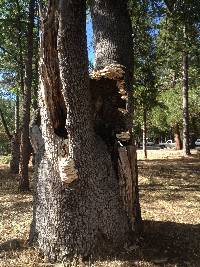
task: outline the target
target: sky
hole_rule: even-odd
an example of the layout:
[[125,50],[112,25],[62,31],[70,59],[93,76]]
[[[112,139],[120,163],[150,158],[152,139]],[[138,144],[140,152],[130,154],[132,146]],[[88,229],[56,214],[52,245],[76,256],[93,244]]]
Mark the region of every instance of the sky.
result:
[[94,60],[94,52],[92,44],[93,36],[92,21],[90,16],[88,16],[87,21],[86,27],[87,35],[87,40],[88,54],[89,60],[92,64]]

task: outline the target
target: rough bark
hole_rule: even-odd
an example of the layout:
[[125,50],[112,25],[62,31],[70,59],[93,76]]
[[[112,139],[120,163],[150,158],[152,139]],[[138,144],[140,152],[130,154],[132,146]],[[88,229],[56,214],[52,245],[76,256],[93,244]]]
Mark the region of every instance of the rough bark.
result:
[[189,135],[189,114],[188,95],[189,88],[188,73],[188,53],[185,51],[183,51],[182,59],[183,73],[183,87],[182,91],[183,103],[183,154],[186,155],[190,155]]
[[33,47],[33,38],[34,18],[35,0],[30,0],[29,7],[29,21],[27,35],[27,56],[25,66],[25,72],[24,91],[23,100],[22,129],[21,133],[20,162],[19,185],[19,191],[28,191],[29,189],[28,167],[30,156],[30,151],[31,149],[29,135],[30,112],[31,98],[32,76],[32,69]]
[[[132,147],[131,151],[134,154],[130,157],[126,156],[128,159],[126,168],[132,173],[132,187],[127,185],[130,184],[129,175],[124,174],[122,179],[121,170],[121,164],[118,164],[117,168],[115,168],[119,181],[122,199],[126,199],[126,202],[123,201],[126,212],[132,225],[132,230],[139,231],[141,222],[138,187],[137,166],[137,162],[136,151],[134,143],[132,131],[133,127],[132,123],[133,119],[132,74],[133,76],[133,48],[131,23],[127,8],[127,1],[122,0],[118,1],[113,0],[109,1],[93,0],[91,3],[91,11],[93,23],[94,37],[95,63],[95,70],[101,70],[108,66],[120,64],[124,71],[124,83],[125,97],[121,97],[123,102],[122,107],[118,100],[116,104],[114,94],[108,98],[101,104],[104,110],[106,105],[110,107],[110,114],[116,113],[116,110],[125,114],[122,119],[117,119],[121,116],[115,116],[115,120],[111,120],[112,123],[108,122],[104,127],[104,132],[108,132],[108,127],[111,134],[112,140],[108,146],[112,157],[113,165],[116,166],[116,162],[120,161],[120,155],[119,150],[116,149],[119,145],[124,147],[120,151],[124,149],[128,152],[129,151],[128,147]],[[128,133],[130,137],[125,140],[120,137],[124,133]],[[126,183],[128,188],[134,188],[129,191],[124,190],[122,184]],[[108,86],[102,89],[101,92],[108,90]],[[133,207],[131,212],[129,208],[130,204]],[[129,196],[132,191],[132,196],[131,201]],[[134,202],[131,204],[128,202],[130,201]],[[129,162],[131,158],[133,162]]]
[[176,145],[176,150],[181,150],[182,148],[182,143],[180,133],[179,124],[177,123],[174,128],[174,138]]
[[130,228],[126,214],[123,210],[122,202],[119,196],[119,184],[112,163],[110,154],[107,146],[100,136],[96,135],[92,113],[92,106],[89,83],[85,26],[86,20],[86,10],[85,1],[79,0],[72,1],[59,1],[59,8],[56,1],[50,1],[46,15],[42,20],[42,27],[40,68],[41,74],[39,95],[41,122],[41,127],[35,126],[34,128],[37,133],[33,139],[33,147],[37,150],[34,195],[34,215],[29,239],[37,240],[40,248],[52,260],[61,260],[70,255],[76,254],[87,256],[98,247],[103,248],[105,244],[110,243],[115,246],[123,245],[127,241]]
[[143,148],[144,158],[147,158],[147,117],[146,110],[144,107],[143,114]]

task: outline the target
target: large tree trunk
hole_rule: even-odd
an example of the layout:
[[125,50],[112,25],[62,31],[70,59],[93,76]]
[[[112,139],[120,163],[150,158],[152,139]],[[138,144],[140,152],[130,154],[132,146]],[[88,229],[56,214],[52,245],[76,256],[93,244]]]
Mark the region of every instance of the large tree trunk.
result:
[[181,150],[182,148],[182,143],[181,139],[180,134],[179,124],[177,122],[176,125],[174,127],[174,138],[176,145],[176,150]]
[[[113,0],[106,1],[96,0],[91,0],[91,11],[93,23],[94,37],[95,63],[95,70],[100,70],[108,68],[113,69],[120,64],[124,71],[123,91],[119,88],[118,100],[116,102],[116,90],[107,97],[103,97],[104,93],[110,91],[108,81],[106,86],[100,91],[100,95],[98,99],[102,99],[101,108],[99,114],[102,109],[105,115],[101,124],[101,132],[105,131],[104,138],[111,152],[112,159],[119,182],[121,194],[124,206],[132,226],[132,230],[137,232],[140,228],[141,224],[141,215],[140,211],[138,187],[137,164],[136,150],[132,133],[133,127],[133,86],[132,82],[133,70],[133,48],[131,23],[127,8],[127,1],[121,0],[117,1]],[[111,79],[118,79],[111,76]],[[99,117],[96,123],[99,124]],[[126,175],[130,171],[131,175]],[[109,141],[107,140],[110,134]]]
[[147,156],[147,115],[146,110],[144,107],[143,114],[143,151],[144,157],[146,160]]
[[31,131],[36,133],[33,142],[37,154],[36,162],[34,201],[34,215],[31,230],[30,238],[37,240],[40,248],[52,260],[60,260],[70,255],[77,254],[87,257],[96,247],[103,248],[105,244],[109,243],[116,246],[123,245],[128,239],[130,228],[127,216],[122,207],[122,202],[119,196],[119,186],[118,181],[107,146],[100,136],[96,135],[92,112],[92,106],[89,83],[86,37],[85,27],[86,19],[86,10],[85,1],[81,0],[67,1],[59,1],[59,9],[54,0],[49,2],[48,9],[42,20],[42,28],[40,70],[41,74],[39,98],[40,104],[41,128],[35,125]]
[[183,103],[183,154],[186,155],[190,155],[190,151],[189,136],[189,116],[188,97],[189,86],[188,79],[188,53],[184,51],[183,54],[182,61],[183,59],[183,87],[182,91]]
[[20,165],[19,186],[19,190],[22,191],[28,191],[29,189],[28,166],[30,157],[30,153],[31,149],[29,135],[30,112],[31,98],[32,75],[32,69],[33,47],[33,36],[34,20],[34,16],[35,0],[30,0],[29,9],[29,20],[27,36],[27,55],[25,67],[25,71],[26,71],[25,75],[23,103],[22,125],[21,138],[21,146],[20,151],[21,149]]

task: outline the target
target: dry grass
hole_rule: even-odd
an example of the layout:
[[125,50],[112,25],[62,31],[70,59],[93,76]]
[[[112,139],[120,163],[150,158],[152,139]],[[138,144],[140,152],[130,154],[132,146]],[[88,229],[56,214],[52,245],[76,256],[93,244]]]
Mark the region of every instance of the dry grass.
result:
[[27,242],[32,210],[32,198],[31,194],[19,194],[17,191],[17,185],[16,178],[9,173],[7,165],[0,164],[0,267],[23,267],[52,266],[56,267],[67,266],[82,266],[101,267],[99,266],[121,267],[142,266],[153,267],[160,266],[173,267],[177,266],[200,267],[200,210],[199,206],[200,198],[200,161],[198,155],[193,152],[192,156],[184,159],[179,151],[168,150],[149,151],[149,160],[143,160],[140,150],[138,156],[140,192],[142,211],[142,215],[144,222],[144,234],[140,241],[139,247],[136,247],[129,251],[123,250],[117,254],[107,258],[96,259],[91,262],[83,263],[79,260],[75,260],[70,263],[51,264],[46,261],[34,247],[29,247]]

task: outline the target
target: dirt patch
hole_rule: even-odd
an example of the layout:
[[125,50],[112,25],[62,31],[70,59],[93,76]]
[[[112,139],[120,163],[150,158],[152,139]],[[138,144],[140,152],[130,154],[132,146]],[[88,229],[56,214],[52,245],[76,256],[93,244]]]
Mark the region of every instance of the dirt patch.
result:
[[37,248],[29,247],[27,243],[29,228],[32,216],[32,198],[31,194],[19,194],[17,191],[17,182],[16,177],[10,174],[7,165],[0,165],[0,267],[23,267],[52,266],[58,267],[65,266],[85,266],[96,267],[103,266],[118,267],[144,266],[154,267],[158,266],[175,267],[200,267],[200,211],[199,207],[200,197],[200,161],[196,152],[193,152],[192,156],[187,158],[182,157],[181,152],[173,151],[165,151],[155,150],[149,152],[149,160],[143,160],[140,151],[138,154],[139,181],[140,185],[140,196],[142,212],[144,233],[135,245],[121,250],[112,254],[108,253],[98,258],[90,258],[84,263],[77,259],[69,263],[52,264],[47,262],[38,251]]

